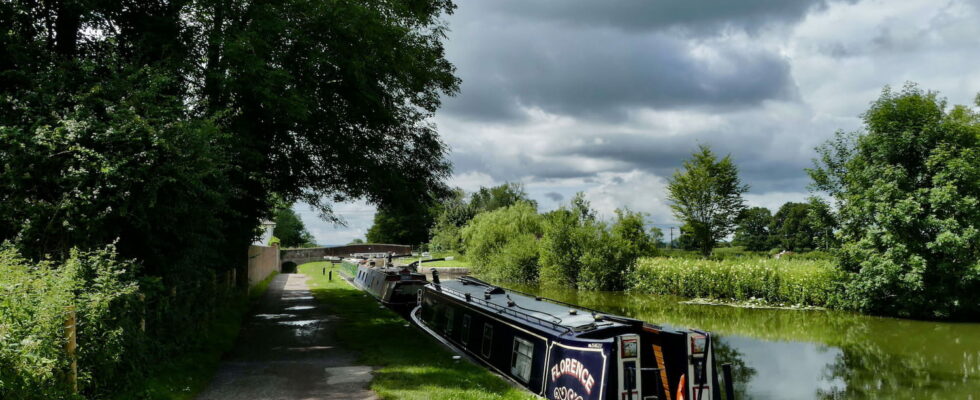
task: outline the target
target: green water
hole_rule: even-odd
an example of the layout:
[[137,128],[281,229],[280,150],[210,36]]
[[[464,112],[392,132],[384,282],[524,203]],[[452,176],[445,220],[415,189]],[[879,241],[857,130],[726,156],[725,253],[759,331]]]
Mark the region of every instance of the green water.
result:
[[579,305],[671,327],[702,329],[716,334],[716,356],[734,364],[739,399],[959,399],[980,400],[980,323],[942,323],[871,317],[841,312],[734,308],[726,306],[690,305],[681,303],[682,299],[666,296],[628,294],[616,292],[588,292],[515,286],[514,288]]

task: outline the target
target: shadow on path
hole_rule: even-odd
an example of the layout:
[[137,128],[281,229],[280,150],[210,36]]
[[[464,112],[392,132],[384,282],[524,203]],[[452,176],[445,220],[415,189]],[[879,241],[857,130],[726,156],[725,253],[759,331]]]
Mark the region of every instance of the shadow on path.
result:
[[367,388],[372,376],[370,367],[354,365],[355,355],[337,347],[331,331],[336,318],[328,313],[317,303],[306,284],[307,276],[300,274],[280,274],[274,278],[261,302],[244,323],[235,347],[220,365],[212,382],[196,399],[203,400],[253,399],[257,400],[340,399],[377,399],[376,395]]

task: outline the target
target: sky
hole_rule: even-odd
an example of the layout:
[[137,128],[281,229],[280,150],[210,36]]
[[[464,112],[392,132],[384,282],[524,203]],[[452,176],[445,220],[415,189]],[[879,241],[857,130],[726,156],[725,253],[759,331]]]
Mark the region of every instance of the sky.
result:
[[[676,224],[666,201],[666,180],[700,144],[709,145],[717,154],[732,156],[750,190],[745,197],[748,205],[776,209],[786,201],[803,201],[810,195],[805,168],[813,166],[814,148],[839,131],[861,130],[861,115],[887,84],[898,89],[908,81],[938,92],[952,104],[972,104],[980,89],[980,0],[842,0],[751,0],[729,1],[664,0],[458,0],[455,13],[444,18],[450,29],[446,42],[447,55],[462,80],[460,94],[446,98],[433,120],[449,149],[454,171],[449,184],[469,191],[506,182],[521,182],[543,212],[564,205],[576,192],[583,192],[600,214],[608,217],[620,206],[647,213],[651,222],[662,227]],[[374,206],[361,202],[334,205],[347,226],[324,222],[305,204],[294,206],[319,244],[343,244],[362,237],[373,221]]]

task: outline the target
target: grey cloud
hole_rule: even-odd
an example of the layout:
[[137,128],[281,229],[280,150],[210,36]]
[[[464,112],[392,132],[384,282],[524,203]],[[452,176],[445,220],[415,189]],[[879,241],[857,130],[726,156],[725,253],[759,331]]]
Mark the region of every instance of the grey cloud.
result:
[[826,0],[747,0],[729,1],[695,0],[624,0],[608,1],[586,0],[498,0],[488,1],[481,0],[472,2],[460,1],[460,8],[473,6],[483,12],[503,13],[519,18],[556,21],[577,26],[601,26],[633,31],[645,31],[671,28],[698,35],[713,33],[721,29],[736,28],[752,32],[770,23],[790,23],[799,20],[809,11],[826,5]]
[[637,108],[669,109],[686,107],[747,108],[766,100],[790,100],[798,97],[787,59],[765,49],[722,42],[707,45],[713,55],[698,54],[687,40],[660,33],[631,34],[622,31],[581,29],[555,24],[533,24],[493,19],[472,21],[463,16],[449,24],[454,28],[453,39],[448,48],[448,56],[456,65],[463,82],[459,96],[445,99],[443,112],[471,119],[495,121],[514,121],[522,115],[520,107],[539,108],[551,113],[596,118],[607,120],[622,118],[626,111]]
[[555,202],[559,202],[563,200],[564,198],[565,197],[561,194],[556,192],[547,192],[549,193],[545,193],[545,197]]

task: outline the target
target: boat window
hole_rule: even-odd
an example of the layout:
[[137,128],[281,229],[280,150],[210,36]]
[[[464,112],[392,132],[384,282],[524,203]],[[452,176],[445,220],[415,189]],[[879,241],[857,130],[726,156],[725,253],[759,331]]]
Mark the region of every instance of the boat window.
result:
[[481,347],[482,353],[485,358],[489,358],[492,348],[493,326],[488,323],[485,323],[484,326],[482,343]]
[[462,319],[461,336],[460,340],[464,345],[468,343],[468,340],[470,329],[469,330],[471,320],[471,316],[467,314],[464,314]]
[[453,330],[453,328],[455,309],[450,307],[447,311],[447,319],[445,327],[445,331],[447,335],[451,334]]
[[533,344],[526,340],[515,337],[514,339],[511,369],[512,375],[527,383],[530,377],[533,351]]

